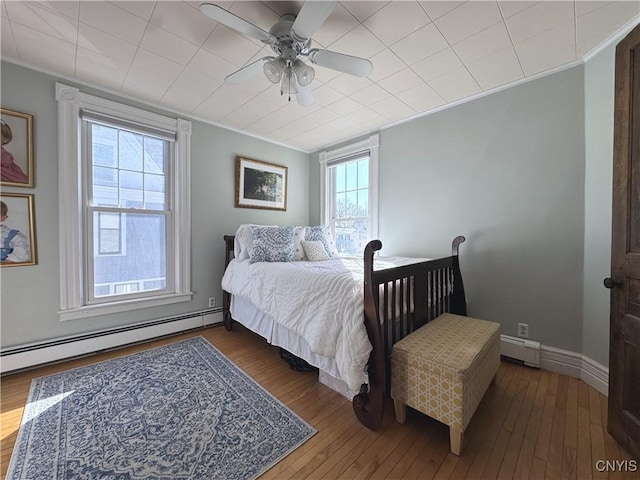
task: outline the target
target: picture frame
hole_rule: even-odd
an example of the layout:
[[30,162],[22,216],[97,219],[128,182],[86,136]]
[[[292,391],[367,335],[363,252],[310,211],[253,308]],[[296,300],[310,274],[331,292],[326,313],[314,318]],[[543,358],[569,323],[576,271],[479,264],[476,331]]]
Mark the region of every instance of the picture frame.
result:
[[1,131],[2,137],[2,167],[0,171],[0,185],[19,187],[34,188],[34,138],[33,129],[34,119],[33,115],[2,108],[0,108]]
[[0,210],[0,221],[1,225],[0,246],[1,250],[0,259],[0,267],[8,267],[37,265],[37,254],[35,228],[34,194],[3,193],[0,196],[1,203]]
[[236,156],[236,199],[235,206],[241,208],[252,208],[287,211],[287,197],[288,167],[262,161]]

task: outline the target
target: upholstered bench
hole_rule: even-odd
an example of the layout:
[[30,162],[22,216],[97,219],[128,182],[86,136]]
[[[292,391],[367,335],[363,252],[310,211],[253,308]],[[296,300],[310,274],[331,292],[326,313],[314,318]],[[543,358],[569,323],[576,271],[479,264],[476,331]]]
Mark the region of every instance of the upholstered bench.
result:
[[394,400],[396,421],[405,423],[407,405],[449,426],[451,452],[459,456],[462,450],[463,434],[488,387],[493,381],[500,363],[500,340],[498,323],[445,313],[399,341],[393,346],[391,362],[391,396]]

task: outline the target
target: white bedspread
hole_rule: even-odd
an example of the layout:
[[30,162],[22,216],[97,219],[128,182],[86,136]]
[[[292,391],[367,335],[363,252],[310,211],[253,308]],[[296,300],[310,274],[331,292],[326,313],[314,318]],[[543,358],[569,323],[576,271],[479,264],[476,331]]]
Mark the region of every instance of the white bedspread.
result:
[[[355,390],[368,381],[365,367],[372,349],[363,320],[363,259],[359,257],[342,257],[319,262],[282,262],[249,264],[249,260],[232,260],[226,270],[222,282],[222,289],[248,300],[279,323],[305,339],[313,352],[335,359],[342,380],[346,382],[350,389]],[[424,260],[424,259],[397,258],[376,259],[376,269]]]

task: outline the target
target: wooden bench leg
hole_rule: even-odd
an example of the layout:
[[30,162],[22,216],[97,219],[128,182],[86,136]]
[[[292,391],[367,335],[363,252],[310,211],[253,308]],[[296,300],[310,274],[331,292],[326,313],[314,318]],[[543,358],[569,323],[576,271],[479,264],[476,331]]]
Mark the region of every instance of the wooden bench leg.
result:
[[394,400],[394,404],[395,416],[396,421],[401,424],[404,424],[406,420],[406,405],[403,403],[396,400]]
[[453,454],[460,456],[461,454],[463,443],[463,436],[464,432],[453,428],[449,426],[450,444],[450,449]]

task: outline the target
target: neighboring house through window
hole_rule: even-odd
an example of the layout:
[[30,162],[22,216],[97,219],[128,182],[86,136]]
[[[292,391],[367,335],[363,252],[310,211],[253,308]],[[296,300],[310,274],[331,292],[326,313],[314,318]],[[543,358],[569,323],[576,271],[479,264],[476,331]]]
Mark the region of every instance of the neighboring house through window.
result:
[[61,300],[61,319],[71,319],[190,300],[189,269],[190,222],[189,177],[191,123],[175,119],[85,94],[72,87],[57,84],[58,115],[61,127],[59,131]]
[[347,254],[361,254],[369,241],[378,237],[378,135],[374,135],[365,140],[333,150],[320,153],[321,173],[321,216],[324,223],[330,227],[339,252]]

